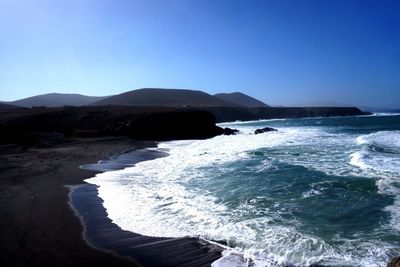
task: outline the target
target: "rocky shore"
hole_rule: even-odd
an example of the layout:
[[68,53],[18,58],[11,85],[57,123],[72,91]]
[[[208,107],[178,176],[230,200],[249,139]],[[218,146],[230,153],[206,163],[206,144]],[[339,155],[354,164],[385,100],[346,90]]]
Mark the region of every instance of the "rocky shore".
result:
[[[84,227],[69,205],[69,187],[84,184],[83,180],[92,177],[95,172],[79,169],[81,165],[107,158],[113,154],[132,149],[156,146],[155,140],[192,139],[201,139],[223,134],[235,134],[237,130],[217,127],[215,122],[224,120],[215,112],[201,110],[152,107],[65,107],[61,108],[6,109],[0,112],[0,168],[1,172],[0,189],[0,262],[6,266],[142,266],[208,266],[220,256],[221,249],[208,243],[194,238],[172,239],[159,239],[149,238],[120,230],[107,219],[96,195],[96,188],[82,188],[72,193],[85,200],[93,214],[81,220],[93,219],[95,224],[102,225],[93,239],[97,250],[84,240],[83,235]],[[255,134],[273,131],[271,127],[256,130]]]

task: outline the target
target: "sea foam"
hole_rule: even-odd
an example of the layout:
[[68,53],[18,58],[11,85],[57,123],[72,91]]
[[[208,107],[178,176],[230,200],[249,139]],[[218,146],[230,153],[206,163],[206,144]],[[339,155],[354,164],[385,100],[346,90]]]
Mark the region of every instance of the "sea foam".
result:
[[[269,122],[235,123],[241,133],[233,136],[219,136],[211,139],[198,141],[192,140],[160,143],[159,149],[168,152],[169,156],[139,163],[123,170],[103,173],[85,181],[98,185],[99,195],[104,201],[104,205],[111,220],[125,230],[149,236],[174,237],[192,236],[211,240],[227,242],[231,248],[212,266],[246,266],[250,264],[257,266],[274,266],[294,264],[304,266],[322,262],[327,265],[346,266],[379,266],[388,259],[388,253],[396,248],[391,244],[371,237],[368,241],[362,235],[352,239],[344,238],[339,234],[328,242],[322,238],[300,230],[304,223],[295,217],[296,209],[282,205],[264,194],[262,182],[265,176],[273,173],[280,174],[288,166],[318,174],[337,179],[340,186],[350,176],[354,175],[377,178],[377,185],[381,193],[395,195],[397,188],[393,184],[396,174],[396,166],[390,180],[378,169],[371,168],[373,162],[368,158],[374,153],[381,153],[368,150],[370,142],[382,141],[382,136],[358,136],[346,133],[338,133],[336,128],[310,127],[281,127],[279,131],[256,135],[252,134],[256,126],[262,126]],[[292,198],[310,202],[315,198],[324,197],[333,182],[329,181],[314,181]],[[399,202],[396,197],[396,201],[384,209],[391,214],[391,228],[396,230],[400,219],[398,215]],[[289,194],[296,189],[296,183],[287,185],[283,192]],[[392,136],[387,138],[385,146],[393,148]],[[270,203],[270,206],[260,208],[259,203]],[[226,182],[236,180],[237,187]],[[239,180],[246,176],[256,178]],[[346,183],[343,190],[349,190]]]

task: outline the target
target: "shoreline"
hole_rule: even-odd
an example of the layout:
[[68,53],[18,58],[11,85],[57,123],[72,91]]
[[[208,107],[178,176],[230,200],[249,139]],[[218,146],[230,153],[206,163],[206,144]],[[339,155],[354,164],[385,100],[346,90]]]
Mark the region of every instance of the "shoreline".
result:
[[[71,195],[79,189],[95,186],[84,182],[84,180],[93,177],[97,172],[79,168],[83,165],[107,159],[113,156],[143,148],[156,147],[156,142],[139,141],[123,138],[94,138],[71,140],[65,143],[46,147],[27,147],[10,145],[0,146],[0,168],[2,172],[0,184],[0,261],[7,266],[150,266],[209,266],[212,262],[221,257],[222,248],[197,238],[167,239],[161,240],[143,236],[122,230],[110,221],[106,225],[114,227],[110,236],[111,241],[119,240],[116,234],[121,234],[131,238],[130,243],[124,243],[122,247],[129,247],[128,252],[121,254],[121,248],[116,250],[101,247],[86,239],[85,235],[91,231],[84,221],[83,217],[75,211],[70,202]],[[105,211],[96,190],[95,194],[87,196],[94,202],[87,202],[97,206],[97,216],[99,209]],[[109,220],[106,214],[99,219],[105,221]]]
[[96,246],[89,240],[86,238],[87,234],[88,228],[84,221],[84,217],[76,210],[71,202],[72,194],[74,190],[83,186],[86,186],[86,184],[82,184],[80,185],[75,185],[71,186],[67,185],[64,187],[68,188],[68,202],[69,208],[73,211],[74,215],[78,218],[82,226],[81,236],[83,240],[87,245],[95,250],[104,252],[105,253],[109,254],[117,258],[125,259],[130,262],[132,267],[144,267],[133,258],[131,257],[125,257],[121,255],[118,255],[116,252]]
[[221,257],[222,248],[210,242],[196,238],[188,237],[176,238],[150,237],[123,230],[109,219],[105,209],[102,204],[102,200],[97,195],[97,185],[85,184],[74,188],[71,192],[71,205],[85,226],[84,238],[89,244],[98,249],[108,251],[119,256],[134,259],[141,265],[146,266],[172,266],[209,266],[213,262]]
[[83,180],[93,176],[94,172],[80,169],[79,166],[85,163],[103,159],[128,148],[133,148],[154,146],[154,142],[140,142],[123,138],[96,138],[92,139],[75,139],[61,144],[44,147],[27,147],[15,145],[0,145],[0,167],[2,171],[0,185],[0,261],[5,266],[140,266],[133,261],[92,247],[82,238],[83,225],[69,205],[69,191],[66,185],[73,186],[82,184]]
[[[69,200],[70,207],[80,219],[84,228],[83,237],[88,244],[95,248],[106,251],[119,256],[137,261],[144,266],[164,267],[185,266],[209,266],[216,260],[222,257],[223,247],[216,244],[199,238],[189,237],[174,238],[162,237],[151,237],[128,231],[122,229],[108,218],[106,210],[102,204],[103,200],[98,195],[98,186],[86,182],[77,186],[70,187]],[[107,160],[102,160],[97,163],[91,164],[86,164],[80,167],[98,172],[105,172],[127,168],[137,163],[162,157],[169,156],[166,152],[158,150],[150,150],[147,148],[132,149],[119,153]],[[123,165],[123,162],[130,164]]]

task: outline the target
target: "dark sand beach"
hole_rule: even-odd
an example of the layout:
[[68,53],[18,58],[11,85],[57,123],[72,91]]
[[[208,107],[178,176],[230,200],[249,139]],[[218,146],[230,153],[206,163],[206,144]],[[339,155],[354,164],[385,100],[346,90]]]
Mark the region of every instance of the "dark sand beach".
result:
[[71,193],[72,205],[86,226],[85,231],[85,238],[97,248],[112,251],[121,256],[133,258],[143,266],[160,266],[179,266],[183,267],[200,266],[210,266],[212,262],[221,257],[222,247],[210,243],[196,238],[182,237],[184,238],[169,238],[149,237],[122,230],[107,217],[106,211],[102,205],[102,200],[97,196],[98,192],[95,185],[87,184],[74,188]]
[[[75,200],[81,201],[80,209],[91,208],[91,213],[82,221],[89,222],[90,236],[97,248],[86,242],[83,232],[84,227],[80,219],[71,208],[69,201],[70,186],[82,185],[84,179],[92,177],[96,172],[80,169],[79,166],[88,163],[93,163],[129,149],[155,146],[155,143],[135,141],[125,138],[99,138],[74,140],[61,144],[48,147],[28,147],[9,145],[3,145],[1,149],[0,162],[1,176],[0,199],[0,261],[2,266],[178,266],[206,266],[220,256],[220,250],[200,240],[187,238],[179,239],[162,239],[146,237],[121,230],[108,219],[97,195],[95,187],[82,187],[74,192],[79,195]],[[99,228],[95,227],[100,221]]]

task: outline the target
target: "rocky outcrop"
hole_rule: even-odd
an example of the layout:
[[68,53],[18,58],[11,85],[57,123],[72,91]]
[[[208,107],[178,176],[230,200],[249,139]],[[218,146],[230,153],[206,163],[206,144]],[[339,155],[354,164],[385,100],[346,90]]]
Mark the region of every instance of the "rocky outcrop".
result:
[[235,129],[227,128],[223,128],[223,134],[226,135],[234,135],[239,133],[239,130]]
[[276,131],[278,130],[270,127],[263,127],[265,128],[256,129],[254,132],[254,134],[259,134],[267,132]]
[[203,111],[173,111],[169,112],[166,112],[150,114],[128,122],[122,127],[115,131],[114,134],[130,136],[135,139],[146,140],[167,140],[200,139],[210,138],[222,134],[226,134],[228,131],[215,125],[215,118],[211,113]]

